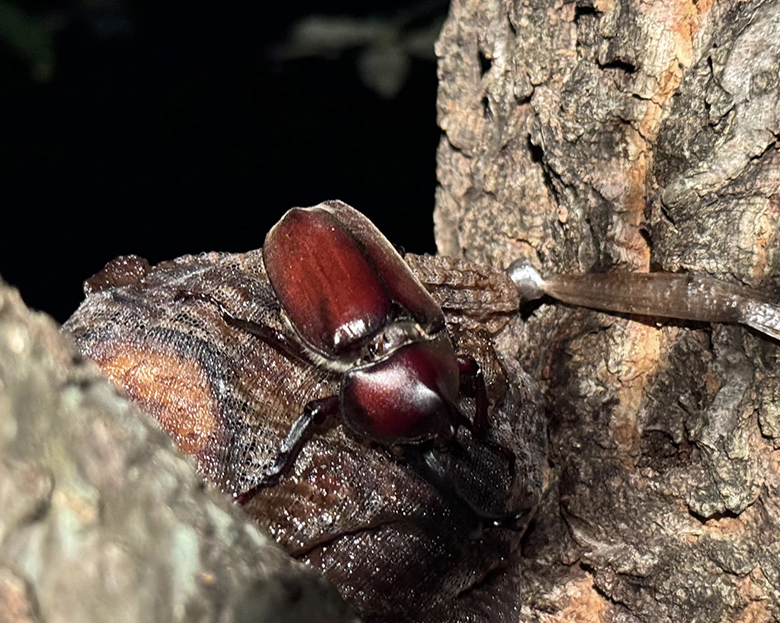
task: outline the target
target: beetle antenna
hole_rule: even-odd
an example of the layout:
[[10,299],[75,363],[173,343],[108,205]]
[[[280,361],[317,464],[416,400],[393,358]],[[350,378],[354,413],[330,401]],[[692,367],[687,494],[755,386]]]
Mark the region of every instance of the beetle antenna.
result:
[[488,413],[489,401],[485,382],[481,366],[474,358],[460,355],[457,359],[461,380],[465,382],[475,400],[475,412],[471,430],[473,436],[481,438],[485,436],[488,425]]
[[[455,438],[460,427],[466,428],[474,437],[475,433],[474,426],[472,422],[460,409],[454,402],[446,401],[446,407],[450,421],[450,432],[453,439]],[[444,442],[449,441],[445,439]]]

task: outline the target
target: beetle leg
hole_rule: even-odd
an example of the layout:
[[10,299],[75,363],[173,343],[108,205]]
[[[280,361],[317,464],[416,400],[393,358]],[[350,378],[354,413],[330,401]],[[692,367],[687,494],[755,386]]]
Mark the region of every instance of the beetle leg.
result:
[[304,445],[325,422],[339,411],[339,396],[331,396],[325,398],[313,400],[306,404],[302,413],[296,420],[281,445],[273,464],[261,477],[258,483],[247,491],[237,495],[235,500],[240,504],[245,504],[262,489],[275,486],[283,476],[289,472]]
[[283,333],[265,325],[239,318],[230,313],[220,301],[208,294],[201,292],[186,290],[182,290],[177,293],[175,300],[199,299],[213,305],[219,310],[225,323],[232,327],[242,330],[249,333],[294,361],[305,364],[313,363],[298,343],[286,337]]
[[477,361],[470,357],[459,356],[457,360],[460,373],[470,391],[470,395],[474,397],[476,405],[476,409],[473,422],[469,430],[478,438],[484,438],[488,427],[488,412],[489,402],[486,387],[482,370]]

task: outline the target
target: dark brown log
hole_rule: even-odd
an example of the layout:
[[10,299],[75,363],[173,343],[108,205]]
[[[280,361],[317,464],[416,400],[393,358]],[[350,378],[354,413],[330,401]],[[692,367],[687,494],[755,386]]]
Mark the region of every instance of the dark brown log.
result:
[[[464,420],[474,422],[458,430],[456,439],[379,445],[351,427],[340,406],[343,387],[341,373],[307,357],[306,345],[290,327],[267,276],[263,249],[242,254],[212,253],[181,257],[152,267],[136,258],[117,258],[88,281],[88,297],[62,328],[75,338],[80,353],[91,360],[136,403],[155,418],[183,451],[193,455],[205,482],[234,497],[263,531],[271,535],[290,555],[321,571],[367,623],[513,623],[518,617],[519,559],[522,532],[541,496],[546,478],[546,432],[539,388],[511,361],[499,362],[485,327],[505,325],[519,301],[513,283],[504,272],[429,256],[407,256],[410,266],[431,289],[435,303],[446,308],[447,334],[462,361],[478,363],[485,411],[479,414],[477,385],[465,374],[457,405]],[[330,420],[307,435],[280,477],[268,486],[266,478],[304,413],[322,403],[337,407]]]
[[[775,2],[637,2],[625,0],[568,3],[455,0],[437,47],[440,63],[439,119],[444,132],[438,153],[437,240],[440,253],[503,267],[520,256],[530,259],[543,273],[664,269],[712,276],[777,295],[780,290],[778,257],[780,95],[780,5]],[[548,497],[525,539],[523,621],[772,621],[780,619],[780,485],[778,457],[780,442],[778,343],[741,327],[681,322],[655,322],[546,304],[513,321],[503,337],[510,356],[517,353],[527,371],[547,385],[554,477]]]

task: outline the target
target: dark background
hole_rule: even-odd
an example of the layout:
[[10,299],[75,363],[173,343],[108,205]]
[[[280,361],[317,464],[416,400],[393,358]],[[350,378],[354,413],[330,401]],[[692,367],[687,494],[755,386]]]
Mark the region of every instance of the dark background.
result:
[[[49,44],[28,49],[9,32],[7,13],[5,35],[0,34],[0,108],[4,125],[0,139],[0,199],[3,236],[0,251],[0,276],[20,289],[26,302],[64,322],[83,297],[80,283],[116,255],[134,253],[156,262],[188,253],[214,250],[243,251],[261,246],[265,233],[287,208],[339,197],[368,214],[392,241],[418,252],[433,252],[432,218],[435,184],[435,151],[440,134],[435,122],[436,62],[411,57],[409,74],[396,95],[384,98],[366,86],[355,66],[366,45],[346,46],[334,53],[303,59],[280,59],[271,52],[286,39],[294,23],[313,13],[389,22],[424,5],[407,1],[290,3],[226,3],[213,0],[187,3],[94,1],[77,3],[37,2],[12,5]],[[402,29],[400,36],[446,13],[446,2],[433,1]]]

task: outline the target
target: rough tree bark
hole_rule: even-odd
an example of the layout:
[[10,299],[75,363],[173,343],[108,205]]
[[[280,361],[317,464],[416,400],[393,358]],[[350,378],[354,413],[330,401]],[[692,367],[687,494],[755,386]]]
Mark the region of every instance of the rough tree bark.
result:
[[[522,255],[545,271],[666,270],[707,274],[777,293],[780,289],[778,257],[780,94],[780,2],[599,0],[566,3],[543,0],[455,0],[437,47],[440,63],[439,120],[444,133],[438,153],[437,240],[440,253],[501,266]],[[612,316],[555,305],[541,305],[514,322],[505,344],[548,389],[553,482],[526,540],[523,621],[780,621],[780,381],[777,343],[745,329]]]

